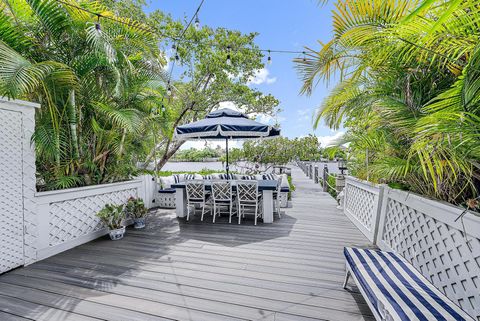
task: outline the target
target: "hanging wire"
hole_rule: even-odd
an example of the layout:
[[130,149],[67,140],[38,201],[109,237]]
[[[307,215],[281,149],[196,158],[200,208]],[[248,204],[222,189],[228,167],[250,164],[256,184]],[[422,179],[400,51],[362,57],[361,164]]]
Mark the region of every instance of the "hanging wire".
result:
[[[172,40],[175,42],[172,46],[172,50],[176,50],[176,43],[180,41],[191,42],[195,42],[188,40],[182,39],[189,26],[191,25],[193,21],[200,23],[198,16],[198,12],[199,12],[205,0],[202,0],[200,4],[189,22],[185,28],[179,36],[175,36],[169,35],[147,27],[142,25],[138,23],[133,23],[122,20],[114,17],[103,15],[100,13],[96,12],[86,9],[74,4],[66,2],[62,0],[54,0],[57,2],[62,4],[90,14],[96,16],[98,21],[102,18],[110,20],[115,22],[121,24],[134,28],[168,39]],[[283,50],[261,49],[257,49],[258,51],[263,52],[273,53],[288,54],[301,54],[305,51]],[[256,49],[243,48],[249,50],[254,50]]]
[[[203,4],[204,0],[202,0],[199,6],[195,12],[187,26],[183,31],[181,35],[177,37],[163,33],[153,29],[143,26],[139,23],[133,23],[115,18],[110,16],[106,16],[96,12],[83,8],[71,3],[60,0],[54,0],[57,2],[62,4],[91,14],[100,18],[100,17],[106,19],[138,29],[168,39],[170,39],[176,42],[182,41],[189,42],[194,42],[188,40],[182,39],[187,29],[198,16],[197,16],[200,9]],[[455,64],[462,67],[466,67],[466,62],[459,59],[455,59],[431,49],[422,46],[414,43],[406,39],[397,38],[402,41],[418,48],[418,49],[426,51],[443,58],[447,60],[451,63]],[[267,52],[283,54],[303,54],[304,56],[302,60],[305,62],[306,60],[306,51],[282,50],[260,49],[254,49],[242,48],[248,50],[258,50],[261,52]]]

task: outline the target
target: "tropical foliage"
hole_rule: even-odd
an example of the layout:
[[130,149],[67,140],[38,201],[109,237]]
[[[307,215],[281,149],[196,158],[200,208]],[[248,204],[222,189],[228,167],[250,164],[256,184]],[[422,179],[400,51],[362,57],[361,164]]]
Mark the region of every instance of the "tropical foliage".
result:
[[334,129],[343,125],[348,131],[342,143],[349,142],[349,166],[352,173],[364,179],[397,183],[413,191],[455,203],[461,203],[470,198],[477,196],[480,176],[480,47],[478,40],[480,33],[480,8],[476,0],[448,1],[423,1],[337,0],[333,14],[333,38],[319,50],[309,49],[307,59],[295,61],[303,82],[302,93],[310,94],[318,81],[340,81],[323,102],[316,115],[316,127],[321,120]]
[[[242,148],[235,148],[230,151],[229,156],[230,162],[235,163],[237,167],[242,168],[246,171],[252,173],[265,171],[275,165],[284,165],[291,161],[295,160],[316,161],[328,156],[324,149],[320,147],[317,136],[310,135],[305,137],[290,139],[286,137],[279,137],[271,139],[261,139],[248,141],[244,142]],[[224,155],[221,159],[225,160]],[[332,153],[335,155],[338,153]]]
[[[36,130],[33,138],[37,155],[38,189],[56,189],[111,182],[128,179],[137,172],[137,162],[148,164],[159,156],[158,169],[164,164],[183,142],[172,143],[172,132],[176,125],[202,117],[217,104],[226,100],[236,102],[248,112],[260,112],[273,113],[278,101],[272,96],[263,94],[247,85],[256,70],[262,68],[261,54],[253,43],[256,34],[244,35],[235,31],[204,27],[199,30],[191,27],[184,31],[186,22],[173,20],[158,10],[147,15],[141,7],[146,4],[141,0],[104,1],[0,0],[0,96],[39,102],[42,108],[36,115]],[[178,57],[175,81],[167,69],[173,62],[168,58],[171,54]],[[226,47],[231,48],[232,64],[226,65]],[[183,35],[182,40],[177,40],[175,52],[171,50],[171,37],[178,39]],[[173,93],[166,95],[168,89]]]

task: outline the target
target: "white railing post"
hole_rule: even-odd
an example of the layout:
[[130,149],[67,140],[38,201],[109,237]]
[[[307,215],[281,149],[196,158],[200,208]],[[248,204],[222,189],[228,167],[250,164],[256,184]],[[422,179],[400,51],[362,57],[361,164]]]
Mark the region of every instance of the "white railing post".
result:
[[377,239],[381,211],[381,207],[383,196],[384,186],[375,184],[365,181],[360,180],[350,176],[347,176],[345,180],[344,195],[344,213],[371,242],[375,244]]
[[324,164],[324,166],[322,176],[322,184],[323,190],[324,192],[328,192],[328,168],[327,164]]

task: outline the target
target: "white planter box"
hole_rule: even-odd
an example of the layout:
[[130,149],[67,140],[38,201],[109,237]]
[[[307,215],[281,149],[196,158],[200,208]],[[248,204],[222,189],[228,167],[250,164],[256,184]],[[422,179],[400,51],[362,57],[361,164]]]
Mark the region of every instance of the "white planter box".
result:
[[35,197],[37,205],[38,228],[37,259],[40,260],[97,238],[108,232],[95,214],[107,204],[125,204],[129,197],[143,197],[143,180],[137,180],[129,181],[110,184],[90,186],[63,190],[36,193]]

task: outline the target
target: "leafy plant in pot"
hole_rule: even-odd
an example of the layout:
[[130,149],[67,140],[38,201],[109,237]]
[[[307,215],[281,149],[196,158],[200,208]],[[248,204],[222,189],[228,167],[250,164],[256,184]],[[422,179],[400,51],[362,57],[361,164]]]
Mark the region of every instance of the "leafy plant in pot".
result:
[[139,198],[136,198],[130,197],[125,207],[125,209],[126,215],[132,218],[134,222],[134,228],[138,229],[143,228],[145,227],[146,215],[147,217],[148,210],[145,206],[143,200]]
[[124,221],[125,219],[124,205],[115,205],[107,204],[103,209],[99,211],[96,215],[109,229],[109,235],[112,240],[118,240],[123,238],[125,231]]

